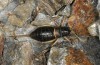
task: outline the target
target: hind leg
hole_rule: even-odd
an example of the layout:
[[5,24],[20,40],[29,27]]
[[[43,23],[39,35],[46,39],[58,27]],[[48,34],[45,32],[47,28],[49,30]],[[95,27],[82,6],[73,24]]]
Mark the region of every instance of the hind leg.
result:
[[88,37],[81,37],[74,33],[76,32],[72,31],[72,33],[78,40],[79,41],[83,42],[84,44],[86,42]]

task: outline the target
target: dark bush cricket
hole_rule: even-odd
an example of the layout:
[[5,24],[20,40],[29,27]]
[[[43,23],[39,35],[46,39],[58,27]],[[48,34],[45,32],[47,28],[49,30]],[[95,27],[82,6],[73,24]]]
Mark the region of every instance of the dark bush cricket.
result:
[[15,37],[26,36],[31,37],[31,38],[41,42],[45,42],[48,41],[59,38],[60,37],[68,36],[70,33],[71,32],[69,27],[65,26],[63,27],[58,27],[46,26],[42,26],[44,27],[40,27],[35,30],[28,35],[22,35],[10,36],[11,37]]
[[30,37],[36,40],[43,42],[53,40],[53,39],[65,36],[68,36],[70,34],[70,30],[69,27],[56,27],[44,26],[45,27],[40,27],[38,28],[30,34]]

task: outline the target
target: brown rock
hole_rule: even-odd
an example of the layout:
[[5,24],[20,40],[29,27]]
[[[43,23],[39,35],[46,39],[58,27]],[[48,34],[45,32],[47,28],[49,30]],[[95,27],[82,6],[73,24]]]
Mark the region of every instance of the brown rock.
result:
[[33,10],[34,7],[35,9],[34,2],[36,1],[32,0],[27,0],[25,4],[22,4],[16,7],[13,13],[10,13],[12,14],[8,17],[8,21],[13,25],[19,26],[19,27],[23,26],[26,21],[31,17],[31,14]]
[[13,0],[0,0],[0,10],[4,9],[7,5],[7,4],[11,2]]
[[2,56],[4,45],[4,37],[2,33],[0,31],[0,56]]
[[94,8],[91,2],[91,0],[75,0],[75,1],[72,7],[72,14],[68,21],[68,24],[73,31],[78,35],[88,35],[88,31],[87,28],[90,24],[94,22],[96,16],[95,13]]
[[[20,49],[17,50],[17,53],[16,51],[12,51],[11,55],[9,56],[12,56],[14,59],[12,63],[12,65],[18,65],[16,64],[21,65],[19,64],[24,65],[32,65],[33,64],[32,61],[32,57],[31,59],[32,55],[31,57],[32,53],[32,48],[30,43],[28,42],[23,42],[20,44],[17,45],[20,46]],[[14,52],[16,53],[13,53]],[[19,53],[21,54],[18,54]],[[13,57],[13,55],[14,55],[14,56]]]
[[66,60],[67,64],[65,65],[93,65],[90,61],[86,56],[85,53],[80,50],[72,48],[70,48],[69,50],[69,54],[70,55],[66,56]]

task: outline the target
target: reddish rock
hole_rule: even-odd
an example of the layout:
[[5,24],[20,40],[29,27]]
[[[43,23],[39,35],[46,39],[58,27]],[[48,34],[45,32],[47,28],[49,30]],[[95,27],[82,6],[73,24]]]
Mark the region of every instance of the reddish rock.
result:
[[4,37],[2,33],[0,31],[0,56],[2,56],[4,45]]
[[67,64],[65,65],[93,65],[90,61],[86,56],[84,52],[83,52],[79,49],[70,48],[68,51],[69,53],[67,57],[66,55],[66,62]]
[[96,14],[94,10],[94,6],[92,4],[91,0],[75,0],[74,4],[73,2],[72,10],[72,14],[68,21],[68,24],[71,29],[78,35],[84,35],[82,36],[89,35],[87,28],[89,26],[95,21]]

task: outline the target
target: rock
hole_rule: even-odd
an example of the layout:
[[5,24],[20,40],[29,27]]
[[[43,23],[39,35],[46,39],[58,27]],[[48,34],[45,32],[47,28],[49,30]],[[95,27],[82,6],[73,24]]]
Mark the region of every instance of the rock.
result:
[[27,23],[27,21],[31,16],[32,12],[35,7],[35,1],[33,0],[28,0],[23,4],[22,4],[15,8],[14,12],[12,14],[14,15],[9,16],[8,21],[13,25],[19,26],[19,27],[23,26],[26,21]]
[[68,5],[72,3],[74,0],[62,0],[64,4]]
[[60,11],[60,9],[55,13],[60,16],[64,16],[69,17],[71,13],[71,6],[70,5],[67,5],[62,7],[63,9],[63,7],[65,8]]
[[90,59],[91,63],[93,63],[93,65],[99,65],[100,64],[99,60],[100,62],[100,52],[99,54],[100,50],[100,40],[97,38],[93,37],[89,37],[89,38],[86,44],[82,44],[83,48],[83,49],[85,52],[86,56]]
[[50,26],[51,20],[49,16],[42,13],[38,13],[38,14],[34,21],[33,20],[31,24],[37,26]]
[[[60,13],[60,15],[67,15],[68,16],[70,14],[69,12],[70,12],[70,9],[69,6],[67,6],[66,8],[65,7],[66,5],[70,5],[73,2],[73,0],[68,0],[67,2],[66,0],[59,0],[59,1],[58,0],[51,0],[49,1],[49,0],[42,0],[42,1],[39,1],[39,3],[38,3],[39,12],[44,12],[46,14],[51,16],[53,16],[53,15],[57,14],[58,11],[63,10],[63,12]],[[64,13],[66,13],[64,14]],[[65,8],[65,9],[64,8]],[[64,10],[63,9],[64,9]],[[67,13],[67,14],[66,14]],[[59,14],[58,14],[59,15]]]
[[[21,42],[17,43],[13,43],[11,41],[9,45],[7,44],[5,45],[7,45],[4,50],[5,50],[4,53],[4,60],[5,62],[6,60],[5,65],[18,65],[16,64],[21,65],[32,65],[32,60],[31,56],[33,52],[32,51],[32,47],[30,43],[29,42],[25,42],[19,43]],[[12,44],[11,45],[11,43],[12,43]],[[9,48],[10,47],[12,48]],[[7,51],[7,49],[8,49],[8,50]]]
[[48,61],[47,65],[66,65],[65,57],[67,54],[67,49],[65,48],[52,47],[50,53],[48,60]]
[[0,11],[6,7],[12,0],[0,0]]
[[[27,42],[22,42],[24,43],[18,44],[19,49],[17,50],[15,50],[14,58],[13,56],[14,59],[12,63],[12,65],[18,65],[16,64],[21,65],[32,65],[33,64],[32,61],[32,55],[33,51],[32,53],[32,48],[31,44]],[[20,52],[17,52],[15,51],[19,51]],[[19,53],[21,54],[19,55],[18,53]]]
[[22,20],[19,18],[15,16],[17,15],[11,15],[8,20],[8,22],[9,20],[12,25],[22,26],[23,24],[22,25]]
[[92,1],[88,0],[90,1],[86,0],[75,0],[75,1],[72,6],[73,11],[72,9],[72,14],[69,18],[68,23],[69,26],[75,33],[76,34],[80,36],[88,36],[89,34],[88,30],[87,29],[88,25],[89,26],[94,22],[95,22],[96,17],[97,15],[95,11],[96,11],[92,3]]
[[98,0],[98,2],[97,7],[96,7],[99,13],[99,18],[100,16],[100,0]]
[[80,50],[81,49],[69,48],[68,52],[69,52],[67,56],[66,57],[66,65],[93,65],[93,63],[91,63],[87,56],[84,54],[86,53]]
[[[28,36],[28,34],[29,34],[39,27],[44,26],[52,26],[59,27],[60,25],[63,26],[68,26],[65,24],[69,24],[69,20],[70,22],[71,20],[70,24],[72,24],[73,25],[69,27],[76,27],[77,29],[76,31],[78,32],[85,33],[86,30],[87,32],[87,27],[92,26],[92,24],[100,20],[99,19],[97,16],[95,21],[96,7],[99,13],[99,0],[6,0],[2,1],[0,1],[4,4],[0,4],[0,46],[0,56],[1,54],[0,61],[0,65],[77,65],[100,65],[100,46],[99,42],[100,42],[98,38],[100,38],[100,33],[99,35],[100,29],[100,24],[98,23],[90,30],[92,30],[90,33],[94,36],[83,37],[85,41],[84,42],[80,40],[81,37],[76,35],[74,34],[70,34],[69,36],[58,38],[55,41],[55,43],[51,41],[49,42],[41,42],[33,39]],[[99,36],[98,37],[92,37],[95,36]],[[4,5],[3,8],[1,5]],[[7,2],[5,4],[4,1]],[[72,30],[71,30],[72,32],[74,31]]]
[[2,32],[0,30],[0,56],[2,56],[4,47],[4,43],[5,39],[4,41],[4,36]]
[[3,33],[0,28],[0,64],[3,64],[3,58],[4,46],[4,45],[5,40],[4,37]]
[[[19,0],[14,0],[8,4],[0,13],[0,21],[3,23],[9,23],[7,22],[8,18],[8,17],[12,12],[18,5],[20,3],[16,2]],[[13,5],[13,6],[12,7],[12,5]]]
[[97,20],[97,21],[93,23],[93,24],[88,27],[88,30],[91,36],[95,36],[99,37],[100,40],[100,20]]
[[98,32],[99,28],[98,30],[97,22],[94,23],[90,26],[88,28],[89,33],[93,36],[98,36],[99,35]]

